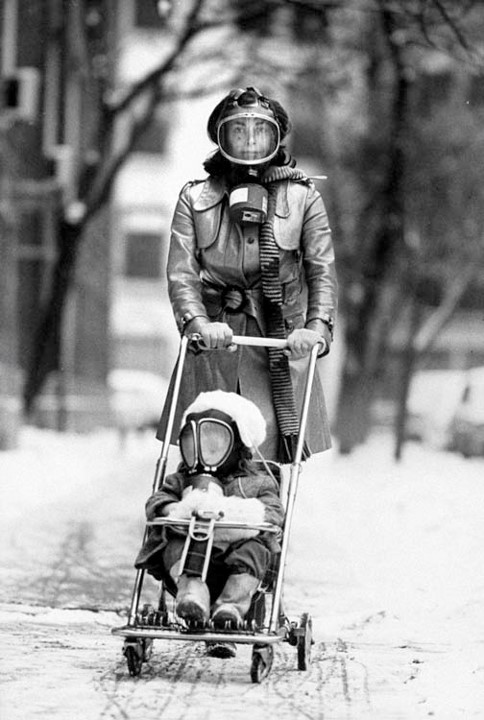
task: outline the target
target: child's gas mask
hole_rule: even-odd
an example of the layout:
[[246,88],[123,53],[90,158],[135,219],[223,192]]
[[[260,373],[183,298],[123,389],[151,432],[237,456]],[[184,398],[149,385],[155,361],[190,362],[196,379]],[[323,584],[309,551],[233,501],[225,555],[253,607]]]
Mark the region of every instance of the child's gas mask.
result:
[[233,188],[229,200],[231,218],[237,223],[263,223],[267,216],[267,190],[259,182],[260,171],[278,152],[280,144],[280,129],[268,102],[258,90],[251,87],[234,93],[233,97],[217,127],[217,140],[221,154],[234,165],[245,171],[242,175],[244,180]]
[[203,412],[187,414],[185,423],[180,432],[179,439],[180,451],[189,475],[203,475],[207,474],[219,477],[225,476],[237,469],[240,459],[247,456],[247,450],[241,441],[237,427],[230,416],[219,410],[211,409]]

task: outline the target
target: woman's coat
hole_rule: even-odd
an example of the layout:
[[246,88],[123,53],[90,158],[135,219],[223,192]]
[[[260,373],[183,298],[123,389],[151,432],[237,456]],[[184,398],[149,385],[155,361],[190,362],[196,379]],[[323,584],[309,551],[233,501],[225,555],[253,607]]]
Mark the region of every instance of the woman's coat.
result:
[[[173,219],[167,270],[169,295],[176,321],[181,333],[192,318],[199,316],[228,323],[237,335],[264,336],[266,332],[261,284],[259,256],[259,227],[253,224],[241,226],[230,221],[228,205],[228,190],[223,180],[210,177],[206,180],[188,183],[181,191]],[[337,291],[333,246],[326,212],[321,196],[309,181],[282,180],[278,182],[274,226],[275,239],[280,251],[280,275],[283,297],[282,310],[287,334],[311,321],[326,317],[335,318]],[[243,346],[232,352],[221,350],[188,353],[172,440],[177,438],[182,413],[200,392],[215,389],[238,392],[258,405],[266,419],[268,436],[260,451],[267,459],[277,460],[278,432],[273,407],[266,349]],[[306,440],[312,453],[324,450],[331,446],[328,421],[321,384],[316,373],[310,406]],[[307,359],[290,362],[295,399],[299,407],[302,400]],[[168,408],[166,404],[158,436],[162,438]]]

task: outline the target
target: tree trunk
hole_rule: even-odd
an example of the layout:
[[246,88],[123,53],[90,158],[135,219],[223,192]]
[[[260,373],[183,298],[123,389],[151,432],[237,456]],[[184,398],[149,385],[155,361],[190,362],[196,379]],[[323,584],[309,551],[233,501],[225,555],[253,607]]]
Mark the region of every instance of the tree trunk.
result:
[[417,301],[413,298],[410,313],[410,318],[405,346],[401,356],[401,373],[400,382],[398,387],[397,406],[397,411],[395,421],[395,442],[394,457],[396,461],[400,461],[402,457],[403,449],[406,438],[406,433],[408,400],[411,378],[412,378],[418,354],[415,343],[415,338],[420,322],[420,307]]
[[78,250],[84,226],[78,225],[72,225],[61,219],[58,226],[59,254],[54,269],[52,287],[48,303],[42,315],[43,319],[37,330],[33,344],[34,350],[28,370],[24,391],[24,408],[27,415],[32,412],[35,400],[48,375],[52,372],[60,369],[60,357],[62,322],[65,306],[75,267]]
[[[407,109],[408,84],[399,47],[393,44],[392,37],[393,28],[391,15],[382,10],[380,17],[382,26],[378,31],[371,27],[373,42],[370,46],[372,52],[380,52],[375,32],[382,33],[391,53],[373,56],[370,64],[368,92],[372,118],[369,129],[367,160],[369,164],[361,169],[362,174],[361,185],[365,188],[373,177],[373,185],[368,192],[368,202],[361,215],[359,226],[361,230],[361,250],[357,255],[353,276],[357,279],[353,295],[343,308],[347,325],[346,338],[347,350],[335,430],[342,452],[349,453],[354,446],[365,441],[371,428],[371,406],[385,354],[389,323],[389,317],[386,309],[387,295],[393,296],[397,282],[395,269],[400,257],[403,237],[403,213],[402,186],[404,167],[403,140]],[[386,136],[381,138],[382,118],[388,118]],[[387,96],[391,97],[390,106],[385,105]]]

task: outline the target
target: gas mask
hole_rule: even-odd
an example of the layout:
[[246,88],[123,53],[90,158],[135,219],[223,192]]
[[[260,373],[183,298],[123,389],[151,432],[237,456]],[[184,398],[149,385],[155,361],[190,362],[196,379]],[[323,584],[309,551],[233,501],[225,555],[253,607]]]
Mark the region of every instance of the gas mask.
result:
[[180,450],[183,460],[190,475],[210,474],[216,476],[228,475],[237,468],[243,447],[236,425],[230,416],[219,410],[208,410],[200,413],[191,413],[187,416],[186,421],[180,432],[179,439]]
[[267,216],[267,190],[258,182],[260,170],[277,154],[280,144],[280,129],[268,102],[260,92],[254,88],[247,88],[246,90],[240,89],[233,97],[217,127],[217,140],[221,154],[240,170],[245,170],[246,180],[233,188],[229,200],[230,217],[237,223],[263,223]]

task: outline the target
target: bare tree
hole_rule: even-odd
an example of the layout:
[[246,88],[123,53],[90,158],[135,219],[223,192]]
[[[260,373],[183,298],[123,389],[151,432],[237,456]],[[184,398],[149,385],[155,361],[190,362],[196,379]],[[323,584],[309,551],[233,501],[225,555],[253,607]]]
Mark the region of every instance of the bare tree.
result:
[[[80,247],[90,222],[109,199],[115,178],[130,154],[137,140],[152,121],[156,109],[161,103],[176,100],[177,94],[173,89],[173,77],[183,66],[185,56],[191,51],[193,41],[206,31],[226,22],[224,14],[216,16],[206,12],[207,0],[193,0],[173,31],[171,48],[158,66],[131,87],[114,95],[106,87],[98,88],[94,79],[92,89],[98,96],[98,124],[96,130],[96,158],[92,163],[92,152],[79,173],[77,201],[60,209],[57,225],[57,239],[58,255],[54,266],[50,293],[36,331],[24,389],[25,411],[29,413],[49,374],[59,367],[62,324],[69,289],[72,283]],[[78,4],[76,36],[78,60],[82,60],[89,74],[91,57],[82,8]],[[208,92],[217,87],[216,80],[203,91]]]
[[[405,437],[406,403],[412,373],[433,347],[440,334],[472,288],[478,288],[484,264],[484,199],[480,176],[484,158],[482,150],[482,129],[483,111],[478,109],[471,114],[460,101],[462,90],[458,79],[449,86],[457,97],[457,103],[450,98],[444,108],[436,108],[425,123],[420,122],[414,133],[414,145],[409,154],[412,171],[408,173],[406,195],[408,221],[406,235],[407,259],[407,297],[402,299],[401,307],[409,306],[406,351],[402,360],[401,382],[396,423],[395,458],[401,458]],[[479,76],[471,76],[480,82]]]
[[[414,271],[415,253],[410,245],[408,228],[413,210],[409,205],[409,174],[415,110],[411,97],[422,73],[421,59],[438,53],[471,72],[482,72],[484,58],[478,48],[479,2],[448,0],[297,0],[257,2],[245,0],[233,4],[237,8],[239,28],[255,37],[260,45],[272,30],[268,18],[276,19],[278,11],[293,10],[293,36],[308,59],[286,77],[290,92],[296,92],[307,112],[313,112],[313,131],[320,141],[312,144],[331,176],[329,191],[330,214],[336,239],[346,351],[341,384],[336,430],[343,453],[364,441],[371,427],[371,405],[384,370],[390,332],[403,310],[409,318],[411,343],[405,357],[418,348],[426,328],[420,324],[428,321],[426,313],[420,314],[415,300],[421,276]],[[460,276],[459,289],[448,284],[441,264],[439,282],[448,289],[448,297],[435,317],[448,318],[471,277],[464,271]],[[297,34],[307,17],[307,27],[319,27],[319,35],[308,34],[314,50],[308,53],[308,36]],[[441,252],[435,245],[427,248],[430,259]],[[431,182],[428,171],[423,170],[424,184]],[[310,18],[319,17],[319,23],[313,24]],[[401,393],[402,402],[406,401],[406,391]],[[420,340],[413,346],[414,335]]]
[[[417,46],[420,53],[436,48],[473,68],[482,68],[482,60],[468,40],[462,25],[464,11],[471,8],[472,2],[465,7],[450,2],[408,3],[380,0],[365,5],[368,12],[364,27],[367,34],[367,65],[368,129],[357,168],[361,180],[362,194],[366,198],[356,223],[356,241],[346,255],[347,267],[343,270],[348,281],[343,288],[342,306],[346,322],[346,358],[344,367],[336,429],[342,452],[348,452],[357,444],[364,441],[371,427],[371,404],[384,368],[391,328],[401,316],[406,304],[412,306],[418,282],[412,271],[414,258],[408,244],[409,205],[407,201],[411,134],[415,121],[411,94],[421,71],[415,60]],[[418,331],[419,321],[416,312],[409,307],[409,338]],[[405,377],[400,402],[406,401]],[[430,248],[430,254],[435,256],[436,248]],[[462,275],[461,290],[465,287]],[[443,275],[438,282],[446,282]]]
[[[320,17],[319,51],[328,51],[323,68],[311,68],[310,83],[320,82],[325,91],[338,93],[342,75],[341,54],[356,57],[365,69],[359,116],[353,113],[354,138],[348,151],[336,117],[331,119],[327,102],[314,128],[322,127],[321,152],[351,182],[354,203],[349,202],[345,187],[333,190],[333,223],[338,237],[342,308],[346,321],[346,355],[336,431],[344,452],[365,439],[370,426],[370,408],[387,347],[388,331],[404,298],[413,297],[419,283],[410,271],[413,255],[408,243],[408,189],[406,182],[409,161],[408,139],[413,109],[409,103],[416,69],[411,58],[430,49],[452,56],[472,69],[482,68],[482,59],[475,47],[471,24],[463,25],[462,20],[480,5],[476,1],[424,0],[270,0],[230,2],[212,5],[208,0],[194,0],[177,31],[173,49],[153,72],[111,103],[102,102],[99,135],[99,162],[84,168],[84,191],[75,209],[59,218],[59,253],[51,296],[44,312],[25,389],[26,408],[30,409],[49,372],[57,367],[61,322],[79,248],[87,225],[109,197],[113,181],[141,132],[147,126],[157,105],[174,97],[169,80],[184,61],[200,33],[216,24],[235,21],[239,34],[246,37],[250,57],[241,60],[253,73],[271,57],[262,48],[277,27],[278,11],[286,15],[289,7],[297,18],[304,11]],[[277,83],[295,85],[308,74],[300,63],[300,69],[278,70]],[[121,145],[117,129],[126,117],[132,117]],[[413,314],[412,334],[422,339],[424,331]],[[208,19],[203,12],[208,5],[219,13]],[[441,316],[453,304],[449,301],[441,307]],[[266,65],[266,73],[278,67]],[[328,140],[336,145],[328,150]]]

